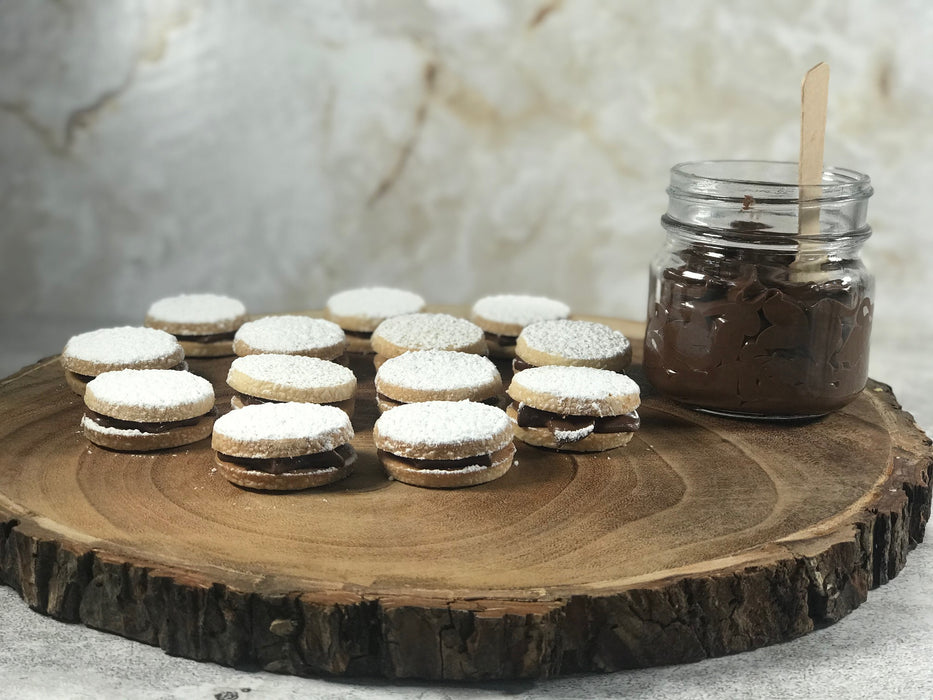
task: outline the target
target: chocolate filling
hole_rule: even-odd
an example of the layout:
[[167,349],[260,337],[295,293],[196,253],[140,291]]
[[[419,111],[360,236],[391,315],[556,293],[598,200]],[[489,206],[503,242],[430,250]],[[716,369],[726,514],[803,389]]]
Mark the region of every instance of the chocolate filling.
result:
[[513,359],[512,365],[513,373],[516,373],[528,369],[535,367],[535,365],[529,363],[517,357]]
[[[528,369],[533,368],[538,366],[529,363],[517,357],[512,360],[512,366],[513,374]],[[621,370],[611,370],[621,374],[625,374],[625,372]]]
[[219,458],[226,462],[235,464],[251,471],[259,471],[272,474],[279,474],[306,471],[318,471],[343,468],[353,456],[353,448],[347,443],[332,450],[311,454],[292,457],[260,458],[250,458],[233,456],[222,453],[218,453]]
[[[235,390],[234,394],[244,406],[249,405],[258,405],[268,403],[284,403],[285,401],[264,398],[252,396]],[[343,401],[324,403],[319,405],[332,406],[343,409],[345,404],[353,400],[353,396]]]
[[[392,404],[392,407],[403,405],[405,403],[387,396],[377,391],[377,399],[388,404]],[[498,397],[494,396],[478,402],[488,405],[495,406],[499,405]]]
[[561,414],[537,409],[514,401],[511,405],[516,412],[516,421],[519,427],[532,428],[546,428],[553,431],[569,432],[578,431],[593,426],[592,433],[607,433],[636,432],[640,427],[640,419],[636,411],[621,415],[600,417]]
[[197,424],[205,418],[212,418],[216,416],[217,412],[216,408],[212,408],[208,413],[193,418],[175,421],[145,422],[132,421],[117,419],[86,408],[86,414],[89,418],[102,427],[123,430],[138,430],[145,433],[164,433],[177,428],[192,426]]
[[859,395],[866,383],[873,305],[863,285],[844,268],[853,262],[828,262],[819,270],[820,281],[795,281],[793,255],[726,249],[721,257],[706,256],[700,248],[679,252],[684,265],[666,269],[655,283],[658,297],[649,312],[645,343],[644,365],[649,381],[664,394],[676,400],[702,408],[756,416],[819,415],[840,408]]
[[351,337],[368,340],[371,339],[372,331],[359,331],[343,329],[346,336]]
[[515,346],[517,341],[517,336],[507,335],[502,335],[487,331],[484,334],[487,341],[489,341],[497,344],[501,347],[508,347]]
[[458,470],[473,466],[490,467],[492,464],[492,455],[488,454],[459,459],[443,460],[405,458],[382,450],[377,450],[377,455],[381,458],[386,455],[390,455],[393,459],[401,461],[412,468],[416,469],[437,470]]
[[[80,382],[86,384],[97,377],[94,375],[85,375],[72,372],[73,377]],[[183,361],[172,367],[168,368],[168,369],[180,371],[187,371],[188,367],[187,362],[183,360]]]
[[174,334],[178,340],[193,343],[203,343],[207,344],[216,342],[229,341],[233,341],[235,335],[235,331],[229,331],[220,333],[195,335],[190,335]]
[[267,403],[281,403],[280,401],[252,396],[241,392],[236,391],[234,394],[244,406],[249,405],[259,405]]

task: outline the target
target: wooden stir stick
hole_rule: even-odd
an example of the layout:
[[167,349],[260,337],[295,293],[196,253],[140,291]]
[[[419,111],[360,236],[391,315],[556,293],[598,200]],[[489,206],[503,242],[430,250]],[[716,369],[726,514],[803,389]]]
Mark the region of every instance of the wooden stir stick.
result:
[[808,71],[803,78],[801,93],[801,129],[798,180],[799,190],[799,207],[798,230],[801,235],[820,234],[820,208],[816,206],[803,206],[806,202],[820,197],[823,170],[824,140],[828,98],[829,68],[828,64],[820,62]]

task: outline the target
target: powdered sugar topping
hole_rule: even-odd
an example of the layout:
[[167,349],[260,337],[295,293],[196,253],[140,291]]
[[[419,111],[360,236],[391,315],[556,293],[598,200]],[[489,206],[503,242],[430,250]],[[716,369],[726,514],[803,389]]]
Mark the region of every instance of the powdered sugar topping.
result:
[[595,423],[591,423],[577,430],[563,430],[555,429],[553,432],[558,443],[565,443],[576,442],[586,437],[594,432],[595,428]]
[[145,420],[159,421],[164,419],[179,420],[200,415],[210,410],[214,403],[214,393],[211,383],[205,379],[186,371],[158,369],[127,369],[101,374],[88,383],[84,401],[94,410],[107,406],[106,414],[121,419],[120,408],[141,409],[146,413]]
[[586,360],[600,360],[612,358],[627,352],[630,347],[630,341],[622,333],[603,324],[588,321],[562,319],[538,322],[525,327],[520,336],[529,348],[539,351],[571,359]]
[[480,464],[474,464],[454,469],[434,469],[418,468],[418,471],[423,474],[435,474],[449,476],[467,474],[484,471],[490,467]]
[[229,375],[236,371],[257,381],[294,389],[309,389],[333,387],[340,387],[355,381],[355,374],[347,367],[319,358],[296,355],[270,354],[257,354],[237,358],[231,364]]
[[317,451],[331,450],[349,441],[353,434],[350,420],[345,412],[335,407],[306,403],[289,402],[251,405],[224,415],[216,420],[213,429],[215,434],[237,441],[262,443],[269,441],[303,441],[316,444]]
[[429,401],[420,403],[403,404],[384,413],[376,422],[376,429],[380,437],[393,441],[434,447],[451,446],[494,440],[499,437],[494,449],[499,449],[507,444],[512,437],[510,420],[504,412],[496,407],[469,401],[448,402],[444,401]]
[[256,352],[292,354],[345,345],[346,339],[344,331],[336,324],[328,320],[294,315],[267,316],[242,325],[235,335],[235,342],[246,343]]
[[145,327],[124,326],[96,330],[74,336],[67,342],[62,354],[66,364],[71,359],[103,365],[144,365],[150,363],[163,364],[165,369],[184,360],[184,351],[174,336],[164,331]]
[[424,308],[425,300],[419,295],[409,291],[387,287],[376,286],[347,290],[331,295],[326,304],[327,311],[335,316],[364,318],[372,320],[382,320],[394,316],[419,312]]
[[512,386],[522,387],[531,392],[557,396],[581,402],[591,401],[596,402],[603,401],[613,396],[640,396],[640,388],[630,377],[608,370],[577,366],[553,366],[532,367],[514,375],[510,387],[510,394]]
[[147,312],[147,316],[154,320],[168,324],[183,326],[187,324],[193,326],[208,324],[221,324],[238,322],[246,313],[246,309],[242,302],[228,296],[205,293],[183,294],[161,299],[153,303]]
[[566,318],[570,312],[569,306],[560,301],[540,296],[508,294],[503,294],[484,297],[476,301],[472,309],[473,314],[493,322],[519,326],[523,327],[540,321]]
[[469,347],[484,340],[484,334],[481,328],[468,320],[441,313],[419,313],[396,316],[383,321],[377,328],[374,334],[399,347],[415,350],[428,349],[455,350]]
[[406,353],[387,360],[378,370],[375,381],[377,391],[381,391],[381,384],[387,384],[422,391],[440,392],[483,387],[501,382],[501,378],[494,364],[486,358],[477,354],[440,350],[421,350]]

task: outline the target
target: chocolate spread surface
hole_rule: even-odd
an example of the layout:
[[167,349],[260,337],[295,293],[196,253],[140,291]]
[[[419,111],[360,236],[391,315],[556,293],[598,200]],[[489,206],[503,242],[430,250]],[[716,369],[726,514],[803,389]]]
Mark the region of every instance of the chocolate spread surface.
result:
[[650,309],[646,332],[644,365],[648,379],[662,394],[696,407],[760,417],[821,415],[852,402],[866,385],[873,305],[863,285],[837,263],[826,262],[816,271],[795,269],[794,255],[778,254],[743,256],[743,250],[715,257],[690,249],[681,254],[684,265],[666,269],[656,282],[659,297]]

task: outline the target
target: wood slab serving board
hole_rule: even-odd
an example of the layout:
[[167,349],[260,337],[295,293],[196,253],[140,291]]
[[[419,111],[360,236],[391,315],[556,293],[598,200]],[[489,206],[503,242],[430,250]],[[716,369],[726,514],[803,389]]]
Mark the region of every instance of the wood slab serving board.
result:
[[[209,440],[175,450],[140,455],[111,452],[89,444],[78,429],[84,402],[66,388],[57,357],[39,362],[0,382],[0,579],[40,613],[120,634],[188,658],[303,675],[372,675],[469,680],[532,677],[693,661],[786,640],[842,618],[903,567],[907,553],[922,538],[930,507],[931,443],[897,403],[889,388],[873,381],[853,405],[821,420],[791,425],[736,421],[691,412],[645,391],[640,432],[626,448],[590,455],[561,454],[518,444],[517,463],[505,477],[489,484],[453,491],[421,489],[385,479],[370,436],[376,413],[371,363],[355,362],[360,385],[354,421],[359,462],[352,478],[329,487],[292,494],[266,494],[237,489],[214,470]],[[189,361],[191,370],[213,381],[221,411],[228,410],[227,359]],[[637,346],[633,375],[639,380],[641,324],[600,319],[624,331]]]

